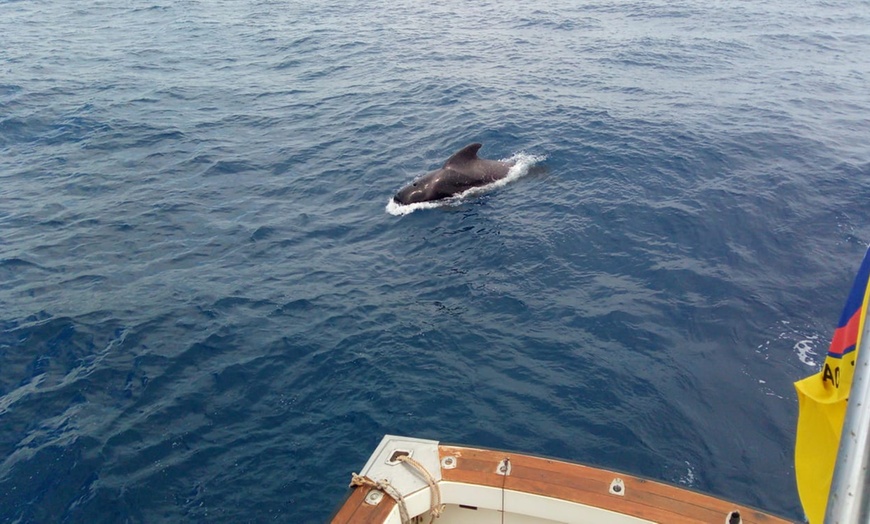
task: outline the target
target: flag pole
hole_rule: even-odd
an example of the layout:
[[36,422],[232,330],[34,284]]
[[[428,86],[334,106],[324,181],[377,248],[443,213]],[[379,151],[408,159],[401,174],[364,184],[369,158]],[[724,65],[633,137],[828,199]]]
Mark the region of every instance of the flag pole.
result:
[[[861,337],[857,353],[857,359],[838,451],[825,517],[825,524],[863,524],[870,523],[870,491],[868,485],[870,462],[870,322],[863,322]],[[867,307],[866,295],[863,306]]]

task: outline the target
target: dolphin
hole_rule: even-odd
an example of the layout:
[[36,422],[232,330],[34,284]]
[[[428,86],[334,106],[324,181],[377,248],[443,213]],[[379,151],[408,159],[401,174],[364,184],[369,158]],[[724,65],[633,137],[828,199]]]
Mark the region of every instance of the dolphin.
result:
[[393,199],[397,203],[403,205],[445,199],[456,195],[474,187],[486,185],[506,177],[513,163],[478,158],[477,152],[483,145],[479,143],[472,143],[457,152],[446,161],[442,168],[429,172],[397,192]]

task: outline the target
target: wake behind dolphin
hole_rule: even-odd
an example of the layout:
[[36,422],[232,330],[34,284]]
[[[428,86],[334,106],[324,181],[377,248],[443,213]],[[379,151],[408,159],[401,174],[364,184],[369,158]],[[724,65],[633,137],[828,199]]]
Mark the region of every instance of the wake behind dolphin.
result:
[[544,159],[544,157],[518,153],[507,159],[501,160],[490,160],[478,158],[477,151],[483,146],[478,143],[473,143],[460,150],[448,159],[441,168],[425,174],[400,190],[389,201],[386,207],[387,212],[396,216],[410,213],[418,209],[428,209],[456,203],[468,196],[490,190],[504,185],[526,174],[531,166]]

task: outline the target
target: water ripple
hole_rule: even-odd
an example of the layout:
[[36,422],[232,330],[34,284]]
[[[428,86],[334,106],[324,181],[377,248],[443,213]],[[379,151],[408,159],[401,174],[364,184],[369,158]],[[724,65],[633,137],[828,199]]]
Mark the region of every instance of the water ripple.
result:
[[[559,456],[683,484],[798,519],[802,515],[793,489],[770,490],[793,472],[789,453],[796,410],[792,382],[808,373],[808,356],[827,338],[867,238],[870,167],[866,87],[870,71],[867,11],[844,0],[801,5],[681,2],[479,4],[399,2],[294,4],[265,0],[247,4],[150,1],[116,5],[5,2],[0,23],[4,72],[0,97],[0,520],[13,522],[196,521],[323,521],[343,496],[344,481],[386,432]],[[472,140],[505,157],[525,151],[530,165],[510,184],[396,217],[383,207],[395,190]]]

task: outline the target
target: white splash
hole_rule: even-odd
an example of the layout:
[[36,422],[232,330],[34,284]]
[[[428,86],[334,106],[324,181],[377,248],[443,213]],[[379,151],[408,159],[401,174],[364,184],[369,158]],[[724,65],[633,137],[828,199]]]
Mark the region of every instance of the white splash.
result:
[[390,197],[385,209],[387,213],[396,216],[406,215],[420,209],[430,209],[454,205],[469,197],[481,194],[496,188],[502,187],[518,179],[527,174],[532,166],[547,159],[545,155],[535,155],[519,152],[509,158],[499,160],[503,162],[514,162],[507,175],[503,178],[485,186],[475,187],[449,198],[432,202],[423,202],[406,205],[399,204]]
[[692,487],[695,485],[696,477],[695,472],[693,467],[689,461],[684,461],[686,468],[686,474],[682,475],[677,479],[677,483],[687,486]]
[[814,357],[818,356],[813,346],[818,339],[818,335],[812,335],[806,339],[797,341],[794,347],[800,361],[807,366],[816,367],[817,363]]

